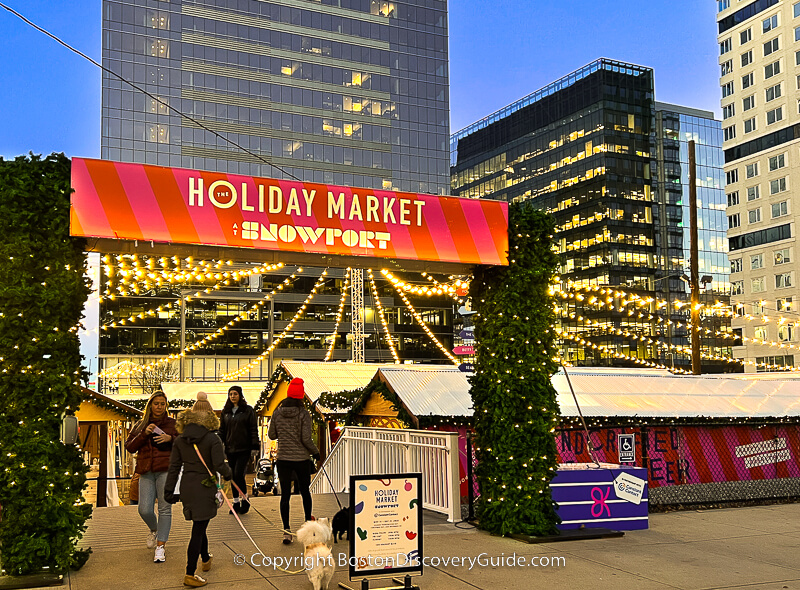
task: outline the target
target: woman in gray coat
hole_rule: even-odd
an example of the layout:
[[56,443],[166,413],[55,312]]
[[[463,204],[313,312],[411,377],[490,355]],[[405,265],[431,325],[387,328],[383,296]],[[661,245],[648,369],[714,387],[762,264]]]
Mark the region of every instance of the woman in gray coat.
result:
[[[217,512],[216,496],[217,486],[216,472],[226,480],[230,480],[232,473],[225,459],[222,442],[215,432],[219,427],[219,422],[204,392],[199,392],[194,406],[178,415],[176,427],[181,436],[174,441],[165,488],[166,499],[173,503],[181,500],[185,519],[193,521],[191,538],[187,550],[187,565],[184,586],[199,587],[207,584],[206,580],[195,574],[198,558],[202,558],[202,572],[211,570],[212,555],[208,549],[207,526]],[[179,494],[174,491],[183,466]]]
[[268,432],[269,439],[278,440],[277,468],[281,491],[280,511],[285,533],[283,543],[289,545],[292,541],[289,521],[292,474],[297,476],[298,489],[303,501],[305,521],[312,520],[312,500],[309,488],[311,476],[311,465],[310,456],[319,461],[320,453],[312,438],[311,416],[302,403],[305,396],[304,381],[300,378],[293,378],[288,386],[287,397],[273,413]]

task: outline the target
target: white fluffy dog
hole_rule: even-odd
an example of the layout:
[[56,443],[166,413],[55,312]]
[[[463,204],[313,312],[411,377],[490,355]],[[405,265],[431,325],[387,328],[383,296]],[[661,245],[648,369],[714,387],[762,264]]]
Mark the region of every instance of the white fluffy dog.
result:
[[332,527],[328,518],[322,518],[317,520],[305,522],[298,530],[296,534],[297,538],[304,545],[304,560],[307,574],[314,590],[327,590],[331,578],[335,569],[335,563],[329,546],[332,536]]

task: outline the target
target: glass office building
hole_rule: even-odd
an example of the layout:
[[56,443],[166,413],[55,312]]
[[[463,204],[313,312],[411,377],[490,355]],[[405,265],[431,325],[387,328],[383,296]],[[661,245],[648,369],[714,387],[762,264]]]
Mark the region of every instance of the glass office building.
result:
[[197,0],[103,0],[103,65],[153,95],[145,95],[108,73],[103,74],[102,158],[106,159],[227,172],[275,178],[285,176],[265,160],[306,181],[446,195],[449,116],[446,2],[442,0],[413,0],[401,3],[376,0]]
[[[560,327],[564,332],[562,355],[569,361],[585,365],[631,364],[637,359],[664,364],[683,364],[683,359],[668,348],[671,336],[662,329],[669,316],[661,308],[669,287],[668,256],[661,243],[675,243],[680,250],[689,234],[681,229],[676,242],[663,241],[661,220],[669,213],[660,208],[659,171],[669,168],[671,183],[687,174],[678,151],[668,150],[669,163],[658,165],[657,149],[662,121],[654,97],[653,69],[601,58],[451,136],[451,192],[457,196],[529,202],[555,216],[561,265],[562,291],[586,294],[559,301]],[[669,211],[674,219],[688,200],[677,197]],[[712,253],[707,266],[718,268],[725,249]],[[723,247],[714,238],[704,242],[710,248]],[[611,291],[598,298],[599,288]],[[719,216],[717,208],[704,210]],[[684,261],[689,256],[682,253],[676,257]],[[711,175],[719,179],[719,169]]]
[[[696,182],[698,231],[698,265],[700,277],[712,277],[701,291],[700,302],[705,306],[701,315],[702,325],[712,333],[704,332],[700,338],[704,355],[732,357],[733,340],[730,325],[730,268],[727,256],[727,227],[724,164],[721,123],[711,112],[675,105],[656,102],[651,172],[655,200],[654,221],[658,229],[656,236],[659,273],[657,279],[659,295],[667,304],[662,311],[670,310],[670,324],[659,326],[659,336],[678,346],[690,346],[690,332],[685,326],[689,321],[690,288],[681,275],[689,275],[690,253],[689,141],[695,141]],[[687,352],[662,351],[662,362],[686,367],[691,365],[691,357]],[[704,368],[730,370],[736,365],[704,359]]]
[[[103,0],[103,66],[136,85],[136,89],[108,72],[103,74],[101,155],[104,159],[351,186],[439,194],[447,194],[449,125],[447,7],[445,0],[382,1],[378,0]],[[148,360],[176,347],[175,285],[156,290],[144,288],[101,303],[101,323],[118,325],[102,332],[100,350],[107,366],[125,358]],[[344,269],[330,272],[333,277],[315,302],[316,307],[276,351],[277,358],[321,359],[325,334],[333,330]],[[212,356],[191,378],[215,378],[260,351],[268,324],[253,318],[236,326],[236,334],[192,354]],[[246,302],[195,300],[187,312],[188,339],[213,331],[247,306]],[[315,280],[303,277],[278,295],[273,328],[279,333],[307,295]],[[412,320],[405,335],[396,336],[403,360],[441,359],[438,349],[431,353]],[[452,342],[452,301],[439,298],[424,303],[434,331]],[[376,272],[377,287],[394,330],[410,318],[400,298]],[[172,311],[120,326],[119,320],[172,302]],[[367,360],[387,359],[388,352],[373,335],[367,342]],[[265,275],[263,289],[284,279],[294,268]],[[374,311],[370,283],[365,279],[366,321]],[[134,258],[110,256],[111,267],[136,266]],[[322,269],[305,269],[307,277],[317,277]],[[237,289],[250,290],[249,279],[242,279]],[[346,358],[344,349],[333,358]]]

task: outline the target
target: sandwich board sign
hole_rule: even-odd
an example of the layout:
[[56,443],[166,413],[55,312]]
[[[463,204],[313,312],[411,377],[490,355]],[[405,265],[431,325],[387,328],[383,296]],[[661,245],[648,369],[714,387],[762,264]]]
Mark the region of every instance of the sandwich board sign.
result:
[[423,566],[422,487],[422,473],[407,473],[386,475],[350,475],[350,523],[349,542],[350,546],[349,573],[350,580],[374,578],[384,578],[403,573],[421,575]]
[[635,463],[635,434],[618,434],[618,455],[619,463]]

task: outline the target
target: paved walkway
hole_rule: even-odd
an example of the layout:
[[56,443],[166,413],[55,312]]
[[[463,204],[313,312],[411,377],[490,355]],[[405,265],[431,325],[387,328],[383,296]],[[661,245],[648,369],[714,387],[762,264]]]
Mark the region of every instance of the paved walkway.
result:
[[[800,504],[652,514],[649,530],[629,532],[622,538],[563,542],[547,544],[528,544],[467,528],[457,528],[438,515],[425,513],[424,555],[443,558],[447,556],[499,558],[517,555],[530,563],[532,557],[565,559],[560,567],[463,566],[441,565],[426,568],[423,576],[413,579],[423,590],[516,589],[533,587],[550,589],[633,590],[678,588],[689,590],[725,588],[769,590],[800,589]],[[146,528],[139,518],[135,506],[96,509],[84,540],[94,552],[82,570],[70,574],[64,585],[72,590],[123,589],[141,590],[182,588],[189,529],[177,504],[165,564],[152,564],[152,551],[145,547]],[[304,574],[292,575],[262,567],[234,564],[234,554],[252,555],[255,550],[226,509],[209,525],[209,538],[214,560],[213,569],[207,574],[208,588],[311,590],[311,585]],[[242,518],[265,555],[289,557],[301,554],[298,545],[282,546],[280,533],[253,511]],[[279,522],[278,497],[255,497],[252,505],[274,524]],[[338,508],[332,496],[315,496],[315,515],[332,516]],[[329,589],[336,589],[339,582],[348,582],[347,568],[338,568]],[[302,514],[299,495],[292,498],[293,516]],[[349,551],[346,541],[333,546],[335,555]],[[373,587],[386,586],[388,581],[374,581]]]

